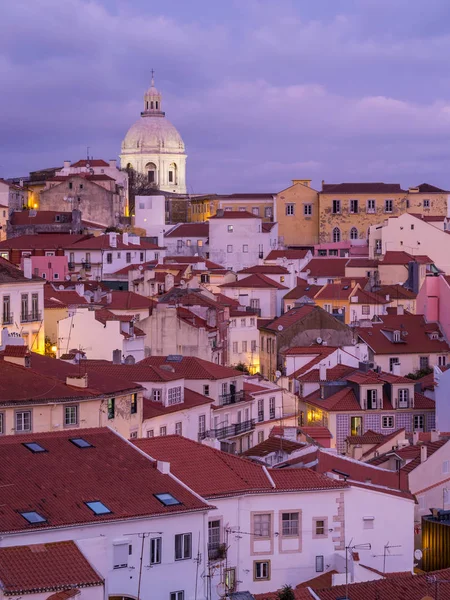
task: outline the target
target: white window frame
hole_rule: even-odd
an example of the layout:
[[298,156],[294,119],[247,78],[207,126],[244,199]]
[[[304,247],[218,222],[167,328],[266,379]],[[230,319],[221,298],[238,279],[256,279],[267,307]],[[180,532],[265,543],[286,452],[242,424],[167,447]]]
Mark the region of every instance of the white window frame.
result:
[[[175,561],[187,560],[192,558],[192,533],[181,533],[175,535],[174,541],[175,545],[174,555],[175,557]],[[179,553],[177,558],[177,539],[182,541],[179,549],[181,549],[181,553]],[[189,541],[189,549],[187,554],[186,549],[185,541],[187,538]]]
[[295,204],[293,203],[287,203],[285,207],[285,215],[288,216],[294,216],[295,214]]
[[150,539],[150,565],[161,564],[162,560],[162,537],[155,537]]
[[[26,433],[32,431],[32,414],[31,410],[20,410],[15,412],[15,418],[14,416],[15,426],[15,433]],[[25,429],[26,415],[28,415],[29,427]]]
[[129,567],[128,566],[128,559],[130,552],[129,547],[130,545],[128,541],[121,542],[117,542],[113,544],[113,569],[115,570]]
[[[73,426],[78,425],[78,409],[79,409],[78,405],[67,405],[69,406],[64,406],[64,426],[69,427]],[[74,420],[70,418],[68,420],[68,415],[71,416],[74,414],[75,416],[75,420]]]

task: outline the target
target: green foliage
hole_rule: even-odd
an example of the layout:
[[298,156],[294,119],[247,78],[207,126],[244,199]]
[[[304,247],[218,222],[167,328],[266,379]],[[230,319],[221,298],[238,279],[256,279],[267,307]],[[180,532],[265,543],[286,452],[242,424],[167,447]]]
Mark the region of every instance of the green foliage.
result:
[[278,600],[295,600],[295,596],[293,588],[289,585],[284,585],[278,593],[277,596]]
[[50,356],[54,358],[56,357],[56,354],[52,348],[53,346],[54,348],[55,344],[51,342],[50,338],[46,336],[45,339],[45,354],[46,356]]
[[406,377],[407,377],[413,380],[417,380],[433,372],[433,368],[429,367],[422,369],[415,371],[417,372],[407,374]]
[[248,367],[243,363],[241,362],[239,363],[233,367],[236,370],[238,370],[248,374],[249,372]]

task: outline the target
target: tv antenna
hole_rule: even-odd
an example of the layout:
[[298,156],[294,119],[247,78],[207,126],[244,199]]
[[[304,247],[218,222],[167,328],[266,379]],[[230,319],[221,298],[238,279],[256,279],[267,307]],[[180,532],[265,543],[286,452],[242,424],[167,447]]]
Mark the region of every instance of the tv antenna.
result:
[[372,556],[375,557],[383,557],[383,573],[387,572],[386,571],[386,557],[402,556],[402,554],[392,554],[390,553],[390,549],[395,548],[399,548],[402,546],[400,545],[390,545],[389,540],[384,546],[383,554],[375,555]]

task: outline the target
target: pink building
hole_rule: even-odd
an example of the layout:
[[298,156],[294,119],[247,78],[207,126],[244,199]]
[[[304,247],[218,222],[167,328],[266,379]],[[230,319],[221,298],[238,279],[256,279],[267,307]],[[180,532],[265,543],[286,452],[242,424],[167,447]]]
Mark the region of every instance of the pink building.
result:
[[[69,272],[68,267],[68,260],[67,256],[45,255],[47,256],[30,256],[31,262],[32,274],[47,280],[52,281],[65,280],[65,279]],[[21,267],[23,270],[23,263],[24,259],[22,256]]]
[[450,276],[445,275],[441,275],[437,277],[426,277],[417,297],[416,302],[416,314],[423,314],[427,322],[439,322],[441,329],[447,340],[450,339],[450,312],[448,308],[450,305]]

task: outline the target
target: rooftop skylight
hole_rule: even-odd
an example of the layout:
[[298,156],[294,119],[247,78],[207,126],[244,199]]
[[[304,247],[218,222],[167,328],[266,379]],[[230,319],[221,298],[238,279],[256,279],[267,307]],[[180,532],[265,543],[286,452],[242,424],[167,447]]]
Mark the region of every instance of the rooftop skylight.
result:
[[92,501],[84,503],[97,515],[101,515],[111,513],[111,510],[105,506],[102,502],[98,501]]
[[82,438],[71,438],[70,441],[71,442],[75,445],[80,448],[84,448],[93,447],[93,445],[89,442]]
[[46,452],[48,451],[39,444],[35,442],[30,442],[28,443],[23,443],[24,446],[32,452],[35,453]]
[[20,513],[22,517],[23,517],[31,524],[41,523],[46,522],[46,520],[43,516],[38,513],[34,511],[31,511],[27,512],[22,512]]
[[159,494],[155,494],[155,496],[163,505],[168,506],[181,504],[181,502],[179,501],[169,493],[161,493]]

